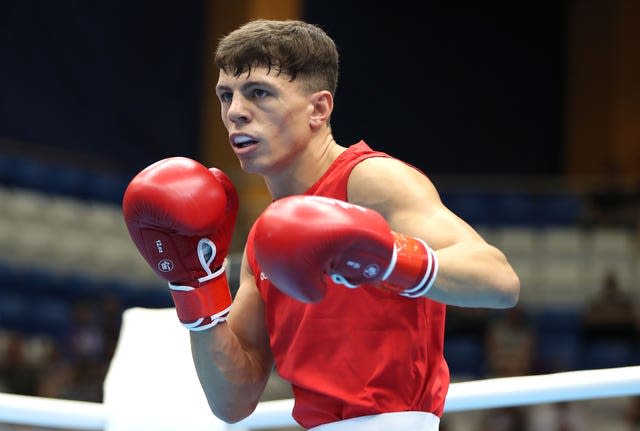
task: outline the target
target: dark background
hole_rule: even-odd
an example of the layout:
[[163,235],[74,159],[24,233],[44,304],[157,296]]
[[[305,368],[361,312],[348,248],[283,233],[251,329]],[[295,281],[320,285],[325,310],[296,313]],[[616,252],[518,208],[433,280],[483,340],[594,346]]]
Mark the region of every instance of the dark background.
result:
[[321,2],[307,2],[307,19],[322,25],[336,40],[342,56],[342,72],[333,124],[338,139],[348,142],[363,138],[376,147],[416,163],[429,172],[455,174],[559,174],[559,160],[562,156],[565,64],[566,60],[565,10],[561,2],[521,2],[519,6],[481,2],[473,6],[447,6],[425,1],[419,13],[410,2],[388,2],[386,7],[374,7],[330,0]]
[[[564,135],[563,121],[566,66],[566,10],[564,2],[483,3],[475,6],[444,6],[435,2],[423,2],[418,13],[412,3],[399,1],[376,7],[371,3],[329,0],[303,2],[304,18],[323,27],[336,41],[341,55],[341,74],[332,124],[337,141],[345,145],[363,138],[376,148],[408,160],[431,174],[530,174],[561,175]],[[90,2],[70,1],[5,0],[0,4],[0,143],[8,151],[27,151],[66,158],[69,163],[89,163],[130,176],[151,162],[170,155],[198,156],[203,78],[204,0],[181,2],[126,1],[122,0]]]

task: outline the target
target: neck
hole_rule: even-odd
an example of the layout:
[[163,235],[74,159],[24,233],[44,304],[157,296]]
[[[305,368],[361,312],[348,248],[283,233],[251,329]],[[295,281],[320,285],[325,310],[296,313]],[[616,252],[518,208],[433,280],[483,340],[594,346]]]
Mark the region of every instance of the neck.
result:
[[268,189],[273,199],[278,199],[286,196],[305,193],[326,171],[333,162],[346,148],[336,143],[330,131],[317,142],[311,142],[305,150],[297,158],[291,165],[290,168],[280,173],[276,176],[270,176],[264,178]]

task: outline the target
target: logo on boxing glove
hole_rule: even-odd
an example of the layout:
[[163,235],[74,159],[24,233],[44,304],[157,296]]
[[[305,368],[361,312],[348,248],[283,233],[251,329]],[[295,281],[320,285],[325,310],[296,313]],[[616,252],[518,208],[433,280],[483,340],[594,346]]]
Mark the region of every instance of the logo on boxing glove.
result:
[[171,260],[167,259],[162,259],[164,260],[159,261],[157,265],[158,269],[162,272],[169,272],[173,270],[174,266],[173,262]]
[[[174,263],[169,259],[162,259],[157,263],[157,267],[160,272],[166,273],[172,271],[174,267]],[[164,254],[164,247],[161,240],[159,239],[154,243],[159,254]]]
[[377,278],[380,273],[380,267],[375,264],[371,264],[366,267],[362,273],[365,278],[372,279]]

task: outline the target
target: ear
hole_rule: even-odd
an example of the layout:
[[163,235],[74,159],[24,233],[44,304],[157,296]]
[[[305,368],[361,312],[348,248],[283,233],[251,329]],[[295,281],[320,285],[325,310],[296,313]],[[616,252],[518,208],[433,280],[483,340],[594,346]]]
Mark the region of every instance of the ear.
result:
[[315,129],[320,127],[328,123],[333,110],[334,102],[332,94],[328,91],[320,91],[312,94],[310,102],[312,107],[312,111],[310,117],[310,126]]

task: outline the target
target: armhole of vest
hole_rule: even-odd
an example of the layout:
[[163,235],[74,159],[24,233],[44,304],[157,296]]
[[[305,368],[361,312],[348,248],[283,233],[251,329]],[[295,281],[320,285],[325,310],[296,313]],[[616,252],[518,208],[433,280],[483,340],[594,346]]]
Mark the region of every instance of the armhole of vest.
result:
[[257,268],[257,262],[255,257],[254,246],[254,224],[251,228],[247,236],[246,249],[246,255],[248,264],[250,269],[255,277]]
[[349,182],[352,172],[358,164],[365,160],[372,158],[378,157],[385,158],[389,158],[393,159],[394,157],[385,153],[373,151],[374,152],[369,152],[361,155],[353,160],[352,164],[349,167],[346,173],[347,177],[347,180],[345,184],[345,192],[346,200],[349,201],[349,194],[348,192]]

